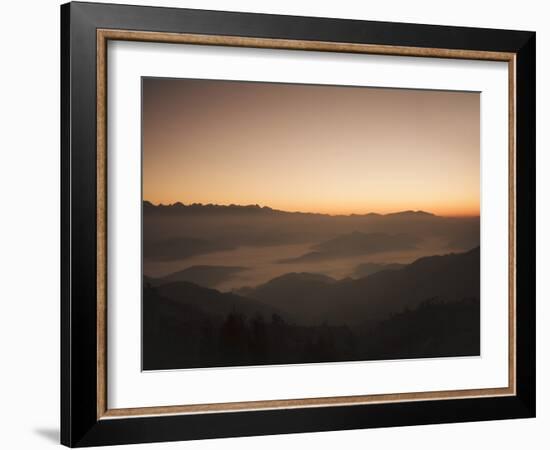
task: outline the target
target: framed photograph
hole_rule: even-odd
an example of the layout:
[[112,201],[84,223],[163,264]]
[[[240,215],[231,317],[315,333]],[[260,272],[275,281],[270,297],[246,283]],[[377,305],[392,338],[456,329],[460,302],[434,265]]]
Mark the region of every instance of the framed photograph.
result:
[[62,233],[61,353],[62,357],[61,441],[70,447],[535,417],[535,32],[69,2],[61,7]]

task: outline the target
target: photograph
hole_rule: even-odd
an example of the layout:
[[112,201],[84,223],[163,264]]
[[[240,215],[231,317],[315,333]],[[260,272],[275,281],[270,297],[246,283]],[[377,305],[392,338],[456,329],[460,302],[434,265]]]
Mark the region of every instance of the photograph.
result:
[[480,92],[474,92],[221,80],[142,77],[142,370],[154,370],[480,356]]

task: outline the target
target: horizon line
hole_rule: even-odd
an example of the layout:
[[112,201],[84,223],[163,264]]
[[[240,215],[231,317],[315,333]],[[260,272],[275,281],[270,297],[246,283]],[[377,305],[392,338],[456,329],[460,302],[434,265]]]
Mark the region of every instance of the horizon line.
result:
[[253,204],[237,204],[233,203],[229,204],[207,203],[196,202],[187,204],[180,201],[172,203],[155,203],[149,200],[143,199],[141,203],[146,203],[154,207],[189,207],[193,206],[231,208],[229,207],[251,208],[269,210],[275,212],[279,212],[291,214],[299,214],[320,215],[334,217],[341,217],[364,216],[372,215],[381,216],[388,216],[406,213],[421,214],[437,217],[456,218],[473,218],[480,217],[480,213],[474,214],[457,214],[443,215],[420,209],[419,210],[409,209],[398,210],[393,212],[383,213],[372,211],[361,213],[338,213],[310,212],[298,210],[286,210],[273,208],[267,205]]

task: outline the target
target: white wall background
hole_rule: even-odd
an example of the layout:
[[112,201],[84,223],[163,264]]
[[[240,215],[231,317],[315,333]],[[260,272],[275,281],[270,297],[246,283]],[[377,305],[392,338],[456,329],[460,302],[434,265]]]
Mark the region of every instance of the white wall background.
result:
[[[7,2],[2,6],[0,92],[0,187],[1,208],[0,233],[0,263],[2,278],[0,321],[0,447],[12,449],[40,449],[57,445],[59,412],[59,0],[28,0],[24,2]],[[550,388],[546,380],[550,379],[550,327],[544,325],[550,320],[550,285],[548,281],[549,263],[542,256],[550,250],[549,228],[550,220],[545,193],[550,192],[549,121],[550,86],[542,81],[550,78],[550,16],[544,2],[535,0],[488,2],[465,0],[450,3],[433,0],[388,0],[384,2],[271,0],[260,2],[249,0],[133,1],[138,4],[361,19],[533,30],[537,32],[537,189],[537,261],[538,415],[537,419],[277,436],[145,445],[136,448],[223,449],[334,448],[389,448],[454,449],[475,448],[516,449],[522,447],[532,449],[548,448],[550,420]]]

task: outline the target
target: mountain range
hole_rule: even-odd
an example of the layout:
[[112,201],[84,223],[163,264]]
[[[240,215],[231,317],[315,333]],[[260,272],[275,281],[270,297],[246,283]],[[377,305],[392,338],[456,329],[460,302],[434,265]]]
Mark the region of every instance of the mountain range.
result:
[[410,210],[400,211],[392,213],[382,214],[371,212],[363,214],[333,214],[278,210],[267,206],[261,206],[257,204],[243,205],[232,204],[228,205],[193,203],[187,205],[181,202],[177,202],[170,204],[160,204],[156,205],[144,199],[142,207],[145,214],[189,214],[193,215],[198,214],[237,214],[278,215],[340,217],[394,217],[398,216],[403,217],[436,217],[434,214],[420,210]]
[[[222,292],[178,279],[183,273],[172,274],[164,280],[144,278],[143,325],[144,368],[148,369],[352,360],[469,355],[479,354],[479,270],[480,252],[478,247],[466,252],[424,257],[402,267],[390,267],[357,279],[346,278],[338,280],[319,273],[287,273],[258,286],[238,289],[233,292]],[[207,273],[203,267],[187,273]]]
[[383,263],[369,262],[367,263],[362,263],[356,266],[352,276],[355,278],[361,278],[370,275],[383,270],[397,270],[403,268],[406,264],[394,263]]
[[434,298],[444,301],[452,301],[464,298],[479,298],[479,247],[465,253],[425,257],[396,270],[383,270],[362,278],[337,281],[325,276],[306,274],[288,274],[277,278],[255,288],[237,291],[249,297],[280,308],[300,323],[318,323],[325,321],[335,324],[355,324],[367,321],[380,320],[404,309],[416,307],[423,300]]
[[144,278],[144,283],[151,285],[161,297],[200,308],[207,312],[223,315],[234,309],[248,314],[255,313],[267,314],[278,313],[294,323],[311,324],[327,322],[334,324],[357,324],[386,318],[407,308],[413,308],[426,299],[437,299],[444,302],[454,301],[466,298],[479,298],[479,247],[464,253],[425,257],[403,267],[386,269],[358,279],[349,278],[338,280],[322,274],[306,273],[288,273],[255,287],[245,287],[226,293],[203,287],[189,281],[177,280],[179,273],[173,274],[163,279]]
[[420,238],[405,234],[392,235],[380,232],[370,233],[365,233],[354,231],[317,244],[312,247],[312,251],[297,257],[280,260],[279,263],[293,263],[319,261],[363,255],[368,255],[374,253],[414,249],[420,241]]
[[272,247],[307,244],[311,249],[310,254],[298,254],[281,259],[296,263],[316,261],[335,257],[339,253],[345,257],[355,253],[385,252],[400,249],[417,247],[425,242],[436,240],[441,243],[441,249],[463,251],[479,245],[479,217],[442,217],[423,211],[406,211],[389,214],[337,215],[283,211],[259,206],[185,204],[157,205],[144,201],[143,206],[143,254],[145,263],[160,261],[177,261],[222,251],[229,252],[244,247]]
[[155,278],[146,275],[143,280],[154,286],[172,282],[177,282],[184,281],[193,283],[208,288],[214,288],[225,281],[234,277],[238,274],[248,269],[246,267],[236,266],[199,265],[194,265],[181,270],[177,271],[161,277]]

